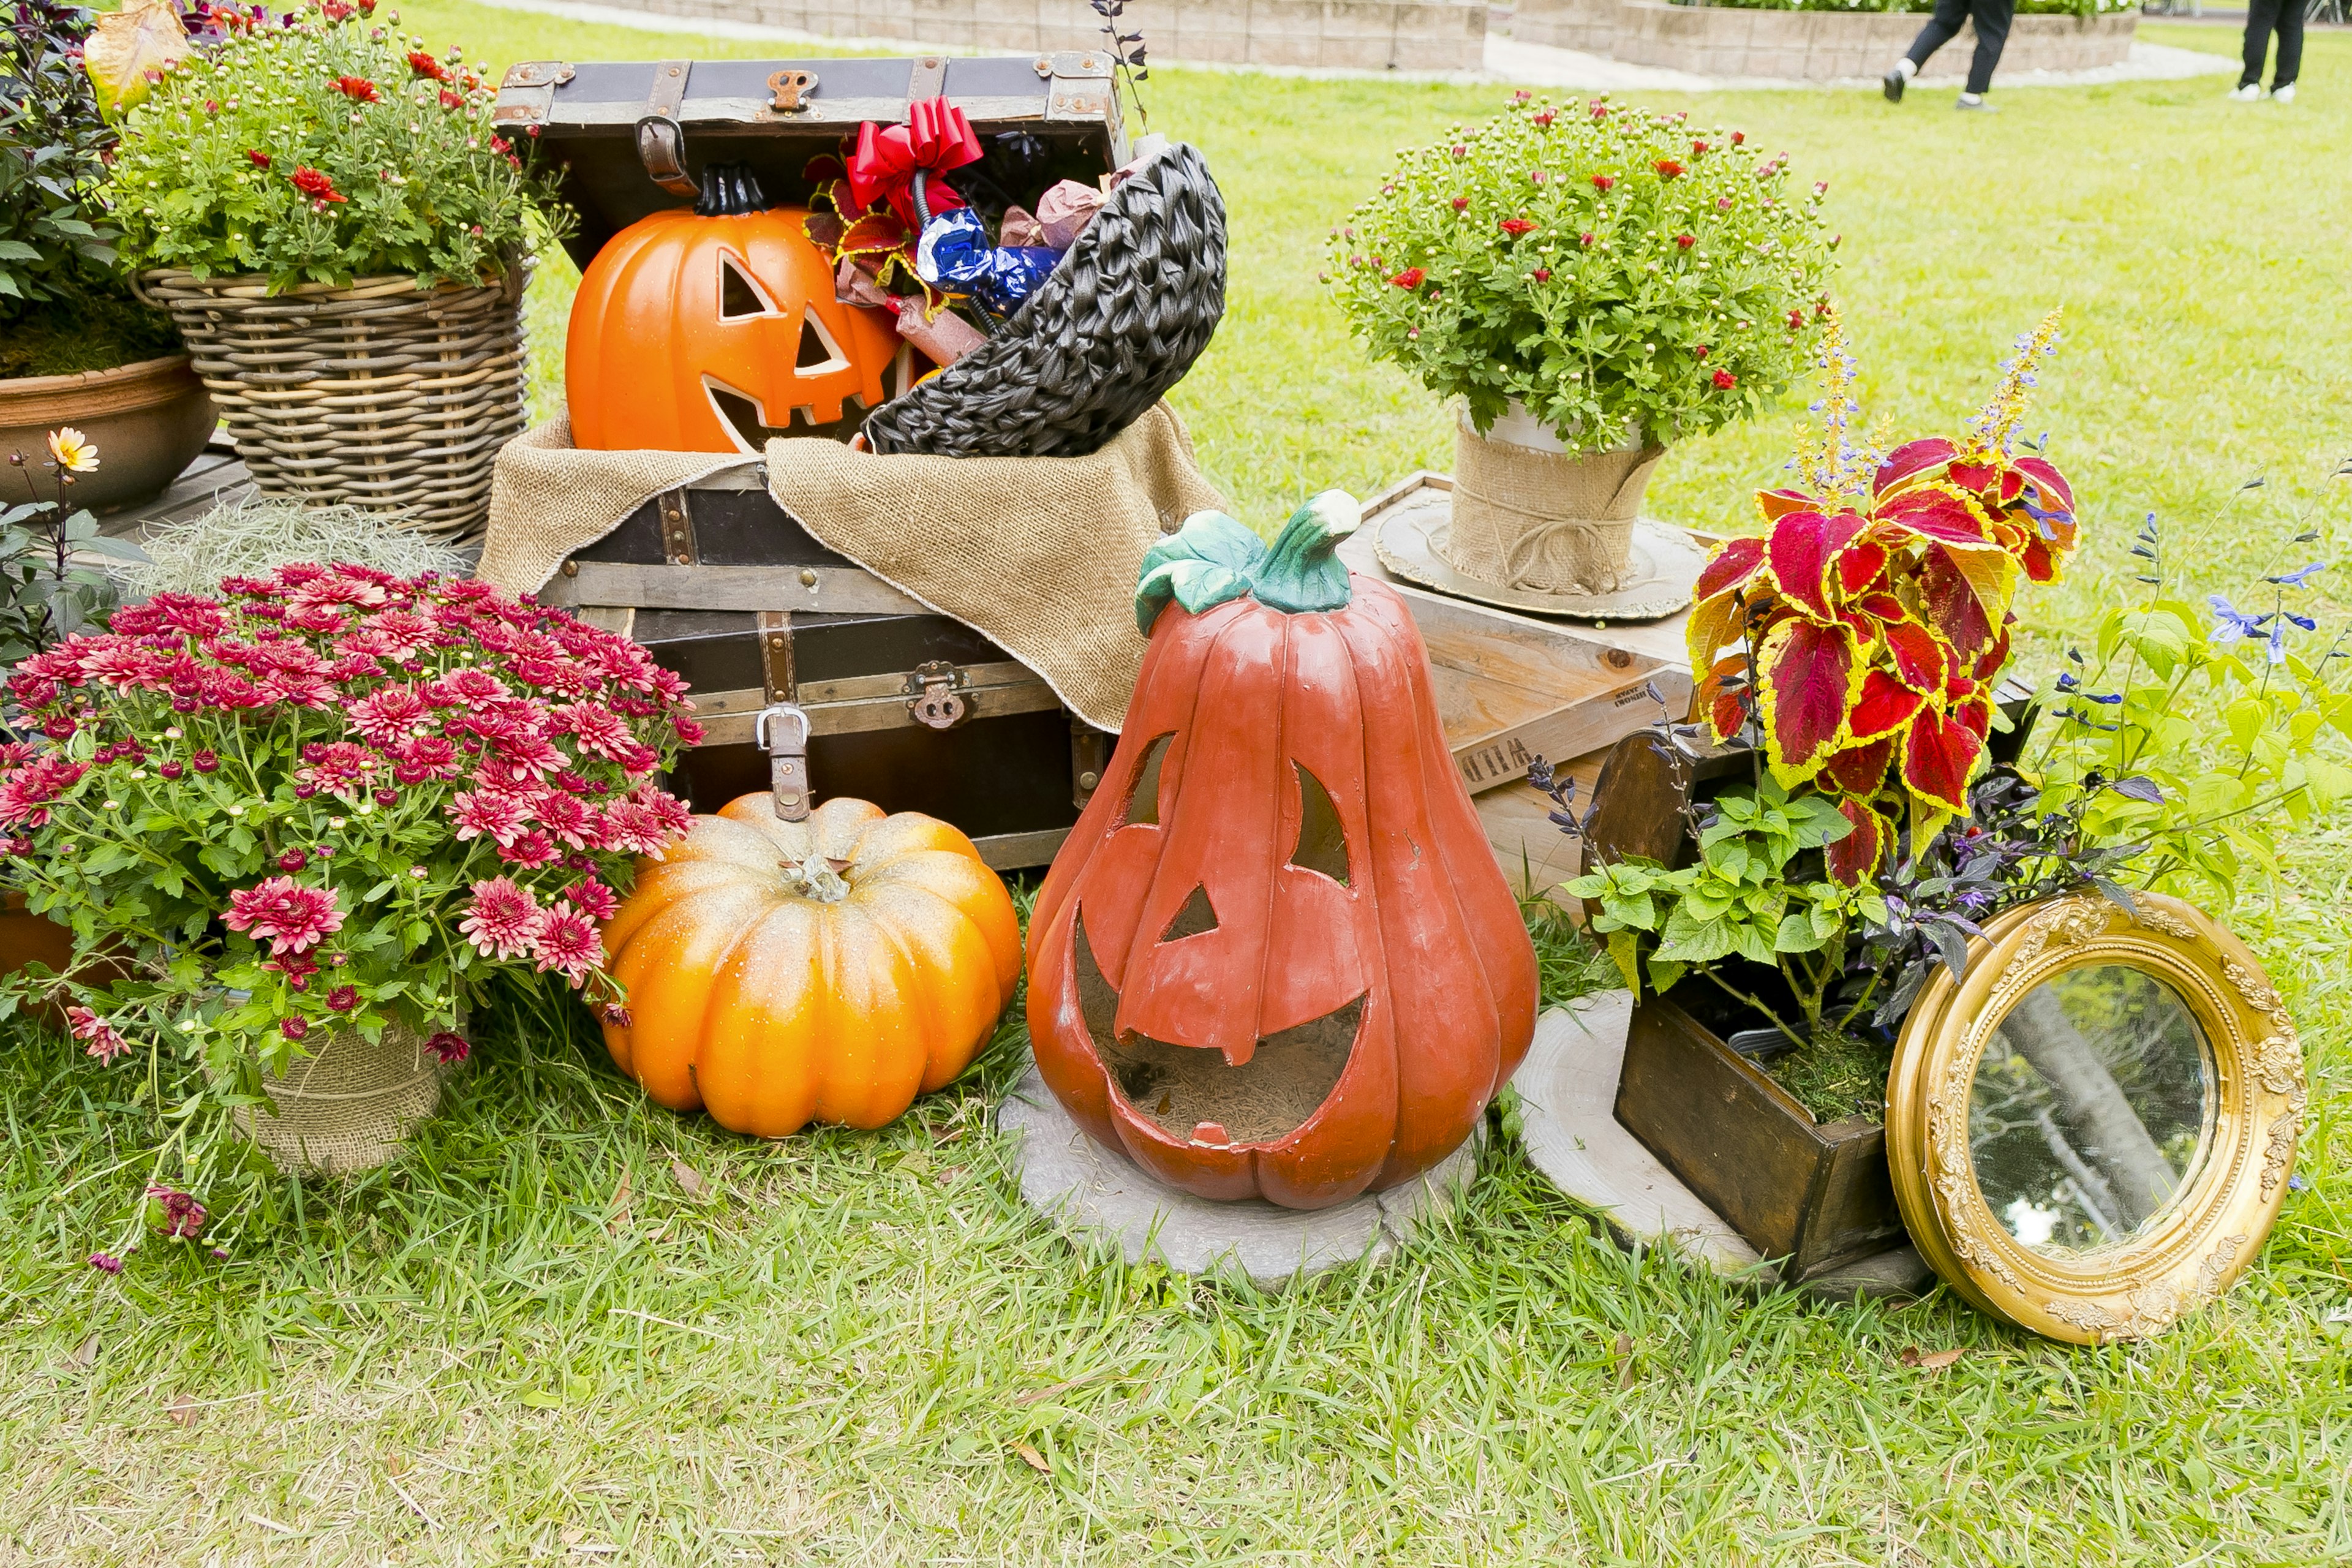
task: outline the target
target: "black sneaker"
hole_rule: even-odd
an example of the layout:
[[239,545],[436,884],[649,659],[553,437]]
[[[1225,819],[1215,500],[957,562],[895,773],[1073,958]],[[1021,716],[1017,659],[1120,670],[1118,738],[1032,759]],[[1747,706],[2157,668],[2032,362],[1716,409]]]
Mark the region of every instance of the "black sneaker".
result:
[[1902,100],[1907,79],[1906,76],[1898,69],[1889,69],[1882,79],[1883,92],[1887,101],[1898,103]]

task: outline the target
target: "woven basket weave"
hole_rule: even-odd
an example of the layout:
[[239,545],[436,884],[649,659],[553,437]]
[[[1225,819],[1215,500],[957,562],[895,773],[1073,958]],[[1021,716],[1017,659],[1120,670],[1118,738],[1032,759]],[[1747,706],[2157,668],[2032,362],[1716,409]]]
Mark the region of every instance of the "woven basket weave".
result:
[[260,493],[321,505],[343,503],[403,514],[411,526],[462,542],[478,538],[486,521],[496,452],[525,426],[525,363],[520,309],[529,266],[517,263],[497,284],[419,289],[406,275],[360,279],[346,288],[308,284],[272,295],[267,279],[248,275],[199,279],[185,271],[150,270],[139,279],[142,296],[171,314]]
[[867,416],[863,431],[877,452],[954,456],[1089,456],[1140,416],[1185,374],[1207,345],[1223,314],[1225,285],[1226,221],[1221,195],[1198,150],[1180,142],[1120,183],[1048,279],[989,341]]
[[296,1058],[281,1079],[264,1075],[263,1087],[277,1114],[252,1108],[238,1111],[239,1127],[284,1170],[304,1174],[338,1175],[377,1167],[394,1159],[414,1124],[431,1115],[439,1101],[443,1068],[425,1047],[423,1033],[394,1024],[373,1045],[355,1030],[338,1030],[316,1041],[310,1056]]

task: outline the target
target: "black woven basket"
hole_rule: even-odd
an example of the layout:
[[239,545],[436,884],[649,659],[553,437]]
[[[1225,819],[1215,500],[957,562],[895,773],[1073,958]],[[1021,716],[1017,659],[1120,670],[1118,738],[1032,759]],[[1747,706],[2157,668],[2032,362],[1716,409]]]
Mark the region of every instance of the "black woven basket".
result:
[[1224,303],[1226,225],[1221,195],[1196,148],[1179,142],[1118,185],[1050,277],[987,342],[871,415],[862,427],[875,450],[957,456],[1084,456],[1093,453],[1141,416],[1186,374],[1214,334]]

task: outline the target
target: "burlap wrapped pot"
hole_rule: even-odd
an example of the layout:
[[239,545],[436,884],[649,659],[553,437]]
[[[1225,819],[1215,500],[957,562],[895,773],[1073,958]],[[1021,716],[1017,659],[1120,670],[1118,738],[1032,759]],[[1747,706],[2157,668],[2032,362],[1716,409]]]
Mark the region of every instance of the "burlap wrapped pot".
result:
[[1484,437],[1469,426],[1465,413],[1458,425],[1450,524],[1442,552],[1456,572],[1513,589],[1560,594],[1616,592],[1631,558],[1632,539],[1646,482],[1664,455],[1663,447],[1633,443],[1620,449],[1575,456],[1515,404]]
[[425,1047],[425,1034],[395,1022],[373,1044],[355,1029],[338,1030],[310,1041],[311,1054],[294,1059],[282,1078],[263,1075],[263,1087],[276,1111],[274,1116],[257,1107],[238,1111],[239,1128],[283,1170],[306,1175],[341,1175],[380,1166],[394,1157],[411,1129],[437,1108],[444,1068]]

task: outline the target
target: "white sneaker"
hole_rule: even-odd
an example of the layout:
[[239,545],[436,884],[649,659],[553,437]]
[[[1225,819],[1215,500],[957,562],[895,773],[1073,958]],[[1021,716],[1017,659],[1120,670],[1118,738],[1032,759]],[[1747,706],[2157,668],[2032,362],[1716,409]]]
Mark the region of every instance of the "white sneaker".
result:
[[2295,84],[2291,83],[2273,90],[2272,97],[2273,101],[2280,104],[2288,104],[2294,100],[2295,94]]
[[2263,90],[2259,84],[2250,83],[2239,87],[2228,95],[2229,100],[2239,102],[2258,102],[2263,97]]

